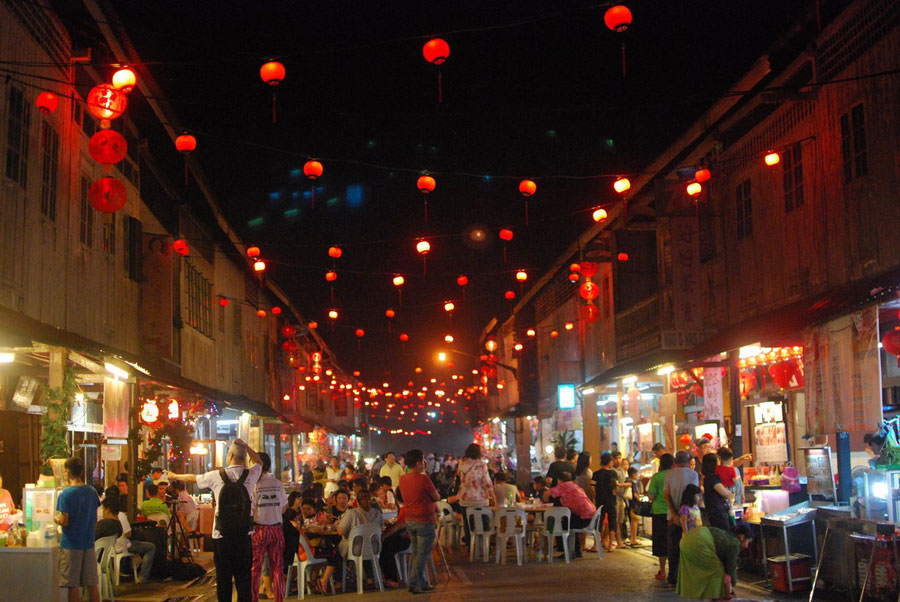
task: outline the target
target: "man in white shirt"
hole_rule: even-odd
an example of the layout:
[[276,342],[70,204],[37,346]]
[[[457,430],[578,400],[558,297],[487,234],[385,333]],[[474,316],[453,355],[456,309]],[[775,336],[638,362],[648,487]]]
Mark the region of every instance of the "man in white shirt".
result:
[[[170,478],[196,484],[201,489],[211,489],[216,502],[214,526],[212,536],[214,544],[214,561],[216,572],[218,602],[232,602],[232,579],[238,602],[252,602],[251,588],[252,566],[252,510],[251,501],[253,491],[262,471],[262,460],[258,453],[239,437],[233,443],[229,449],[226,468],[211,471],[200,475],[188,474],[169,474]],[[235,510],[246,507],[247,515],[243,516]],[[242,485],[244,492],[232,486],[233,483]],[[223,474],[229,481],[228,489],[223,479]],[[224,505],[229,507],[225,512],[219,517]],[[247,469],[248,457],[254,464]]]
[[379,475],[381,477],[387,476],[391,478],[392,487],[395,491],[399,484],[400,478],[403,473],[403,467],[395,461],[395,456],[394,452],[390,451],[385,455],[386,463],[381,468]]
[[357,499],[358,507],[348,509],[341,517],[337,525],[337,531],[343,537],[338,547],[341,556],[346,558],[349,545],[349,534],[353,528],[359,525],[373,523],[377,524],[380,530],[383,526],[383,517],[382,512],[371,504],[371,495],[368,490],[364,489],[359,492]]
[[259,455],[262,461],[262,473],[252,494],[254,521],[254,531],[252,537],[253,560],[252,569],[251,590],[254,602],[258,601],[259,583],[262,572],[264,556],[268,558],[269,573],[276,602],[283,602],[285,586],[283,567],[284,540],[282,525],[282,514],[287,505],[287,497],[282,483],[269,473],[271,466],[271,460],[268,454],[260,451]]
[[117,516],[122,528],[122,534],[117,540],[115,544],[115,549],[116,553],[120,554],[127,551],[134,555],[131,561],[136,562],[138,556],[140,559],[140,571],[137,580],[138,583],[143,583],[149,581],[156,550],[156,546],[151,542],[131,540],[132,534],[131,526],[126,514],[120,511]]

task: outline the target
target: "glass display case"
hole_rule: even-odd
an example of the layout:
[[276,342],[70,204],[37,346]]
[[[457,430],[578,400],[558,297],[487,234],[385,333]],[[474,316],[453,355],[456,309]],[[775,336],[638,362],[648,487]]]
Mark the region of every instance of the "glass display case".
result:
[[900,515],[900,470],[879,471],[875,470],[869,470],[864,473],[864,518],[879,522],[887,521],[896,524]]

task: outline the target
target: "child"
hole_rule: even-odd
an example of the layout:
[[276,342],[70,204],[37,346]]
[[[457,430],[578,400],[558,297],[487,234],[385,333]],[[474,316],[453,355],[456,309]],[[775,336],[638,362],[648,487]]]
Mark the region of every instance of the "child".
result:
[[702,527],[702,520],[699,505],[702,495],[702,490],[696,485],[690,484],[685,487],[682,496],[679,514],[682,529],[682,533],[685,534],[696,528]]
[[638,525],[640,517],[636,514],[635,509],[642,493],[641,481],[638,475],[639,473],[637,467],[629,467],[627,472],[628,476],[628,480],[631,484],[632,488],[632,497],[628,504],[628,510],[630,534],[630,540],[629,544],[634,548],[640,545],[637,539]]
[[[720,478],[724,487],[737,494],[738,484],[740,477],[736,470],[734,463],[739,465],[744,463],[752,458],[752,454],[746,454],[737,459],[734,459],[732,450],[727,447],[721,447],[716,452],[719,458],[719,464],[715,470],[716,475]],[[736,525],[733,506],[729,506],[729,510],[732,526]],[[735,500],[741,500],[736,494]]]

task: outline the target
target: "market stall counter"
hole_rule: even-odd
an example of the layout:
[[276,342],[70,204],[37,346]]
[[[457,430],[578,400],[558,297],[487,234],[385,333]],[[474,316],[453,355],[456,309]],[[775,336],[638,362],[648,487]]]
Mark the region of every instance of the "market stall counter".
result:
[[67,590],[58,586],[58,547],[0,547],[0,583],[15,584],[16,600],[54,601],[63,602],[67,599]]

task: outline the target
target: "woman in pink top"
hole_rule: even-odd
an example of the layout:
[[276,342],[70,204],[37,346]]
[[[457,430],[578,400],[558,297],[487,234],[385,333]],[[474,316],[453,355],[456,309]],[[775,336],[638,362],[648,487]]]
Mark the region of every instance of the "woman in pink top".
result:
[[[544,491],[544,501],[552,501],[557,505],[569,508],[571,512],[571,523],[570,528],[584,528],[588,526],[592,517],[596,511],[596,507],[587,496],[583,489],[573,481],[573,475],[569,472],[563,472],[559,477],[557,486]],[[581,537],[576,537],[574,554],[576,558],[582,557],[581,546]]]
[[[459,486],[457,497],[459,503],[463,508],[484,507],[497,504],[493,488],[493,484],[488,472],[486,463],[482,459],[480,446],[473,443],[468,446],[463,459],[459,462],[458,469]],[[465,532],[464,542],[468,545],[470,528],[467,516],[464,522]]]

